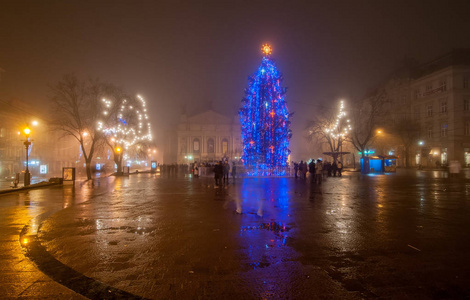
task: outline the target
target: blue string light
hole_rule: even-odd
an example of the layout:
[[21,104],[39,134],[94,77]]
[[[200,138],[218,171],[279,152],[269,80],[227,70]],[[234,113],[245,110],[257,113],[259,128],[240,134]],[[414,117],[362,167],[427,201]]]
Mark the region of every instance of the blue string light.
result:
[[290,123],[289,119],[292,114],[289,114],[285,100],[286,88],[281,87],[282,76],[276,67],[274,61],[270,58],[271,48],[267,45],[263,45],[262,49],[264,54],[261,65],[256,73],[249,77],[248,81],[249,85],[245,92],[245,97],[242,101],[242,105],[239,112],[241,123],[241,127],[243,147],[243,161],[249,175],[258,176],[284,175],[290,153],[289,146],[289,141],[291,137]]

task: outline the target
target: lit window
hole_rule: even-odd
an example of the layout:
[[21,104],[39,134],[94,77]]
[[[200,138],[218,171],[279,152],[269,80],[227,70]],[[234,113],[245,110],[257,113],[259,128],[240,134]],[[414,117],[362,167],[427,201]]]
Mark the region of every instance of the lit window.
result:
[[210,153],[214,153],[214,140],[211,138],[209,138],[207,142],[207,152]]
[[227,139],[223,139],[222,142],[222,153],[225,154],[228,152],[228,141]]
[[199,153],[200,151],[200,143],[199,139],[194,139],[193,142],[193,152]]

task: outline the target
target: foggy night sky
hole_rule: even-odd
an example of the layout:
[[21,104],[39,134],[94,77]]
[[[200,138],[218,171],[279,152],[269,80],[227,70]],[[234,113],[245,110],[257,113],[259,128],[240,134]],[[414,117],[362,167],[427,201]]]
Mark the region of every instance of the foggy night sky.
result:
[[283,86],[289,87],[286,99],[289,111],[294,112],[292,149],[294,154],[299,153],[302,140],[301,130],[316,110],[323,106],[336,106],[340,98],[354,99],[363,95],[393,71],[405,57],[417,58],[421,63],[457,48],[470,48],[470,1],[205,1],[4,1],[0,2],[0,68],[4,70],[0,82],[0,100],[16,99],[35,105],[48,102],[48,85],[56,83],[65,73],[75,73],[83,78],[91,76],[122,86],[128,93],[141,94],[147,101],[156,143],[161,139],[163,130],[176,120],[184,103],[189,113],[202,110],[211,102],[215,110],[230,116],[237,112],[248,84],[247,77],[257,70],[262,58],[260,49],[263,42],[273,45],[273,57],[284,76]]

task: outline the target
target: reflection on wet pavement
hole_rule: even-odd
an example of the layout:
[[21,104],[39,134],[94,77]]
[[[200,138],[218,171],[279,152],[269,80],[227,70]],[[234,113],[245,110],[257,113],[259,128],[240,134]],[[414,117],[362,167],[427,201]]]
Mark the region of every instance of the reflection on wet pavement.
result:
[[[37,269],[31,261],[25,257],[20,245],[28,245],[34,242],[34,239],[39,229],[41,218],[35,218],[38,216],[46,217],[59,210],[63,207],[62,193],[68,193],[68,188],[56,187],[51,188],[26,191],[0,195],[0,299],[7,299],[14,298],[35,299],[40,298],[83,299],[85,298],[73,292],[52,280]],[[28,225],[25,232],[19,240],[20,232],[25,229],[25,225]]]
[[[75,193],[63,193],[62,210],[40,222],[39,241],[55,259],[85,276],[134,295],[153,299],[236,298],[291,298],[296,299],[335,298],[348,299],[381,297],[404,298],[461,298],[470,295],[467,257],[469,232],[461,229],[470,226],[468,198],[470,183],[467,178],[453,179],[420,171],[410,174],[403,173],[383,176],[364,176],[354,173],[338,178],[328,178],[321,186],[290,178],[259,178],[241,179],[225,187],[214,187],[212,178],[162,178],[143,174],[126,178],[102,179],[93,186],[76,187]],[[36,199],[30,199],[28,205],[34,205]]]

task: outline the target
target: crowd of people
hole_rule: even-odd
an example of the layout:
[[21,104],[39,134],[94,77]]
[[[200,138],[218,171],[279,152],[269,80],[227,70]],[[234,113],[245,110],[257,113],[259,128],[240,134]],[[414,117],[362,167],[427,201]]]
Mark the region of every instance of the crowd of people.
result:
[[[160,165],[160,171],[162,175],[191,174],[195,175],[193,177],[205,176],[213,174],[216,186],[225,185],[229,183],[229,177],[231,176],[234,181],[237,176],[237,164],[234,162],[231,163],[226,159],[215,162],[210,162],[198,163],[197,161],[192,164],[182,164]],[[309,162],[300,161],[299,163],[295,162],[292,163],[293,169],[291,172],[296,179],[300,178],[305,180],[308,176],[315,183],[321,184],[325,177],[342,177],[343,166],[340,161],[324,162],[320,159],[315,160],[313,159]]]
[[293,163],[294,169],[294,178],[307,179],[307,173],[309,173],[309,176],[313,182],[320,184],[325,176],[330,177],[341,177],[342,175],[343,166],[341,162],[336,160],[332,163],[328,162],[323,163],[321,159],[316,160],[312,159],[309,163],[303,161],[303,160],[299,163],[295,162]]
[[200,173],[200,167],[208,168],[212,171],[214,175],[215,185],[218,186],[223,184],[224,185],[228,184],[230,175],[231,175],[234,181],[237,175],[237,167],[234,161],[231,166],[228,160],[221,160],[213,164],[206,163],[202,164],[195,162],[192,167],[192,172],[195,177],[199,177]]

